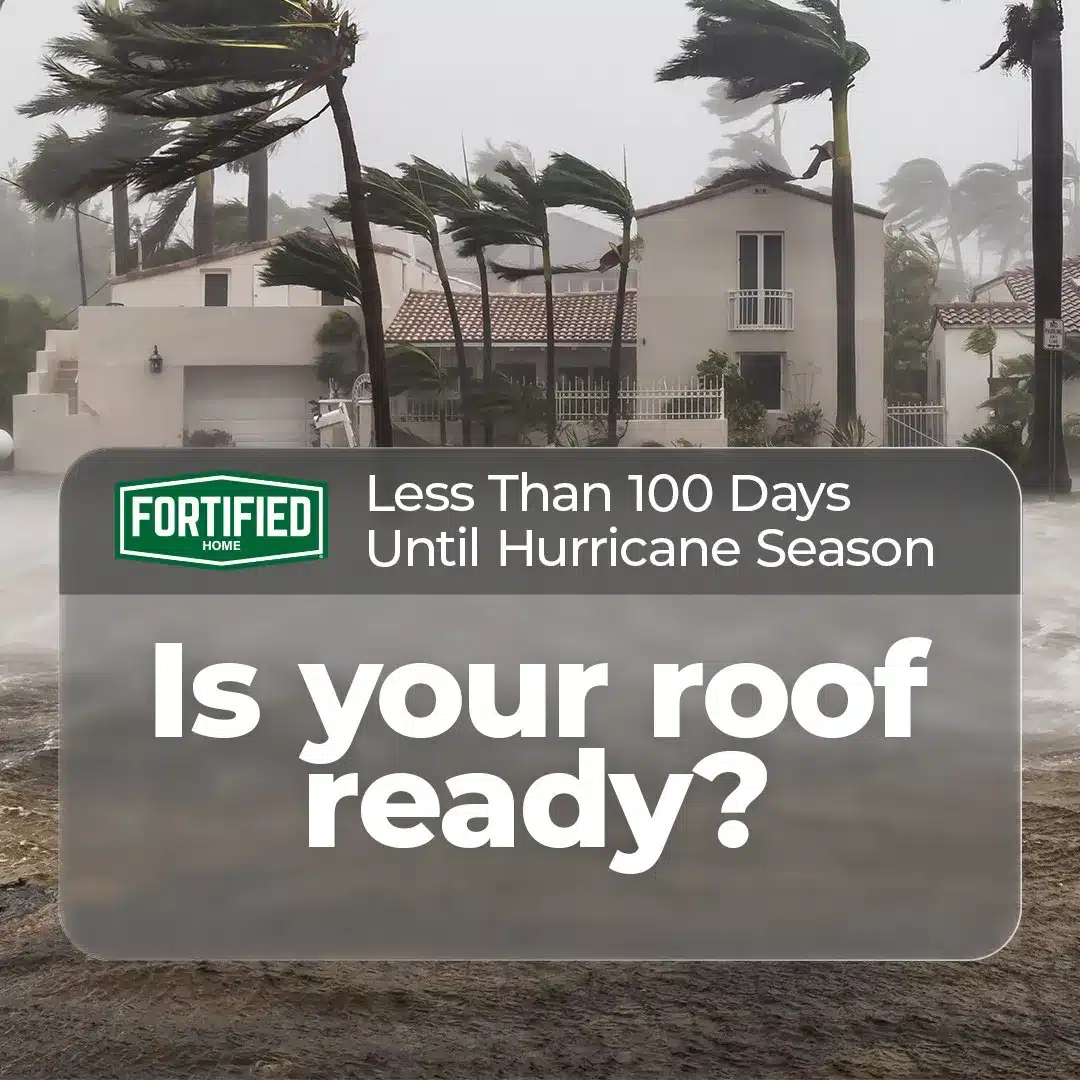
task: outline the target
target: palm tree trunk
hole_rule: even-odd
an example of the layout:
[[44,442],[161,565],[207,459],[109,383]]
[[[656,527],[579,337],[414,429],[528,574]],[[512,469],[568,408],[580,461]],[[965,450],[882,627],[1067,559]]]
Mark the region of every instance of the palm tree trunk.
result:
[[1051,492],[1071,490],[1071,480],[1065,453],[1062,425],[1062,353],[1048,351],[1044,344],[1044,319],[1061,319],[1062,286],[1063,226],[1061,183],[1063,172],[1063,133],[1061,20],[1055,0],[1036,0],[1032,7],[1033,35],[1031,80],[1032,146],[1032,241],[1035,321],[1034,404],[1031,426],[1031,443],[1022,478],[1026,489]]
[[834,155],[833,162],[832,222],[836,287],[837,350],[836,373],[837,398],[836,427],[842,433],[854,422],[857,412],[856,329],[855,302],[855,233],[853,187],[848,116],[848,91],[846,86],[833,92]]
[[77,261],[80,284],[81,305],[86,306],[88,302],[85,268],[84,250],[82,236],[80,207],[77,203],[73,209],[75,230]]
[[214,174],[211,170],[200,174],[196,178],[193,229],[193,246],[196,257],[208,256],[214,253],[214,199],[215,193]]
[[[494,383],[494,358],[490,287],[486,257],[482,251],[477,256],[478,275],[480,288],[483,341],[482,366],[482,379],[485,393],[490,394]],[[493,420],[485,419],[483,427],[483,440],[485,448],[494,446],[495,427]]]
[[955,229],[950,224],[949,229],[949,241],[952,248],[954,261],[957,270],[966,282],[967,281],[964,265],[960,239]]
[[773,142],[778,156],[782,156],[782,137],[783,117],[781,108],[776,105],[772,105],[772,120]]
[[327,93],[337,130],[342,153],[347,195],[350,207],[350,222],[357,262],[372,395],[374,441],[377,447],[390,447],[393,441],[381,292],[376,255],[366,206],[361,165],[347,103],[344,96],[344,76],[338,76],[327,84]]
[[618,442],[618,424],[622,377],[622,341],[627,293],[627,283],[629,271],[632,221],[626,220],[624,224],[620,256],[620,268],[612,334],[612,341],[609,365],[609,389],[607,419],[607,441],[609,446],[616,446]]
[[115,272],[118,276],[128,273],[131,268],[131,257],[130,214],[128,192],[126,184],[116,184],[111,189],[114,258]]
[[545,293],[546,341],[546,430],[548,446],[553,445],[556,441],[558,423],[556,389],[556,360],[555,337],[554,302],[552,264],[549,240],[545,236],[542,247],[542,256]]
[[467,415],[470,404],[470,373],[459,313],[437,234],[427,238],[432,248],[437,273],[441,283],[446,301],[454,340],[458,371],[460,420],[463,446],[471,446],[471,422]]
[[268,149],[263,149],[247,159],[248,192],[247,197],[247,242],[254,243],[268,240],[269,224],[269,174]]

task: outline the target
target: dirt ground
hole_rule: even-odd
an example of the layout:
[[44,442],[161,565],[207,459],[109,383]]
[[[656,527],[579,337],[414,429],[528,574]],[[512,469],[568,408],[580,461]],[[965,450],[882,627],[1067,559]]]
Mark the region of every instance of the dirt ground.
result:
[[1011,945],[988,961],[970,964],[878,965],[237,964],[143,965],[90,962],[68,944],[58,924],[56,902],[56,752],[31,755],[0,774],[0,1030],[0,1076],[60,1080],[236,1076],[337,1078],[664,1077],[692,1073],[718,1078],[1060,1078],[1080,1075],[1080,756],[1063,749],[1034,761],[1026,773],[1024,918]]

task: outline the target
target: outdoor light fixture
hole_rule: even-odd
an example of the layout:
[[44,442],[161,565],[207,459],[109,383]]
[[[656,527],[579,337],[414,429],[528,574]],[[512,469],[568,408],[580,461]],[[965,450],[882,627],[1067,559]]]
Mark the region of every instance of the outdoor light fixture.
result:
[[156,345],[155,345],[151,354],[148,360],[149,369],[152,374],[161,374],[163,365],[163,359]]

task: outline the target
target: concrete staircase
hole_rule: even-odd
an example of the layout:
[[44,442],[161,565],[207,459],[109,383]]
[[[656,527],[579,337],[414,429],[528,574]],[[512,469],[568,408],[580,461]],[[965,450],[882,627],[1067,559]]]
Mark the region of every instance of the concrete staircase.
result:
[[58,358],[54,381],[53,392],[67,395],[69,400],[69,414],[73,415],[78,412],[78,359]]

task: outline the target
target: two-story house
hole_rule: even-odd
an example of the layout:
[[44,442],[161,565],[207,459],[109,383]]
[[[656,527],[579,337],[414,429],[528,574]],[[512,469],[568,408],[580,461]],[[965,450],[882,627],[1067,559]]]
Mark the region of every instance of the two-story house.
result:
[[[686,380],[712,349],[736,358],[749,387],[774,418],[799,405],[819,403],[828,419],[836,415],[836,308],[830,196],[798,185],[747,181],[702,190],[690,196],[639,210],[637,218],[642,247],[637,294],[637,374],[640,381]],[[884,212],[856,205],[857,402],[859,411],[874,436],[881,438],[884,390]]]
[[[136,271],[112,280],[110,306],[85,307],[79,310],[77,330],[49,330],[24,394],[13,397],[16,467],[25,471],[62,472],[81,454],[101,446],[181,446],[186,432],[225,431],[241,446],[307,446],[310,441],[310,401],[328,391],[315,377],[316,334],[342,298],[299,287],[265,288],[259,280],[262,263],[276,240],[225,248],[209,256]],[[408,252],[381,243],[376,247],[385,325],[390,324],[407,296],[441,289],[435,270]],[[468,293],[476,289],[469,282],[455,282],[455,289]]]

